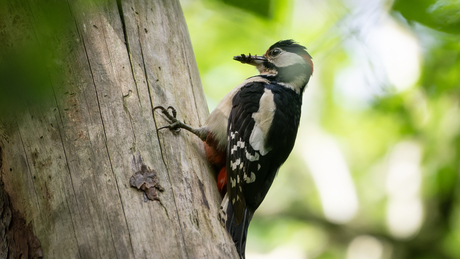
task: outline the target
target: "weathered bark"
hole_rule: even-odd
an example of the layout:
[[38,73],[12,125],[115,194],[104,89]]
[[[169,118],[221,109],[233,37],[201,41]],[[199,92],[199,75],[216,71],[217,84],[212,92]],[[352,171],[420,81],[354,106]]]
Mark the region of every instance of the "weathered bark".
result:
[[[22,253],[22,257],[70,258],[237,258],[236,251],[229,237],[217,218],[220,199],[213,174],[205,158],[203,144],[199,139],[185,132],[174,134],[168,130],[157,132],[155,128],[168,124],[160,113],[152,114],[152,108],[157,105],[171,105],[177,108],[179,118],[193,125],[201,125],[207,117],[208,112],[184,18],[178,0],[130,0],[118,2],[113,1],[70,1],[60,5],[59,11],[69,15],[73,25],[66,30],[66,35],[52,40],[65,55],[55,61],[58,66],[48,67],[51,93],[45,104],[28,108],[19,115],[0,121],[0,168],[1,172],[0,201],[0,250],[8,246],[8,251],[0,251],[0,258],[15,258]],[[161,202],[147,200],[145,194],[130,186],[129,179],[144,164],[156,171],[161,185],[165,190],[158,194]],[[23,0],[24,10],[9,4],[8,12],[23,19],[36,19],[44,14],[39,1]],[[24,227],[18,238],[9,238],[14,221]],[[16,23],[3,23],[11,38],[18,28]],[[15,242],[26,242],[25,248],[16,248]],[[40,45],[38,33],[31,40]]]

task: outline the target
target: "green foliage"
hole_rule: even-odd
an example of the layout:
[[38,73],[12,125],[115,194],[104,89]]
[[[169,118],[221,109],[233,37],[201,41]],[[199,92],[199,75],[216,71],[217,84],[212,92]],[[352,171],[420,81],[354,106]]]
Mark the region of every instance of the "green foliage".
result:
[[[249,231],[248,254],[268,254],[285,249],[290,249],[308,258],[345,258],[361,251],[352,247],[373,247],[359,237],[374,237],[375,250],[363,249],[365,258],[460,258],[459,190],[460,148],[460,2],[456,0],[397,0],[393,1],[297,0],[244,1],[240,0],[181,0],[206,94],[211,110],[223,96],[246,78],[255,74],[255,69],[232,60],[233,56],[244,53],[263,54],[270,45],[281,39],[293,39],[306,46],[313,57],[315,72],[304,95],[303,115],[296,146],[290,158],[281,169],[265,201],[256,214]],[[53,95],[53,84],[66,79],[49,73],[72,49],[72,43],[81,40],[77,35],[68,35],[68,26],[73,26],[67,1],[34,1],[30,7],[17,1],[0,0],[0,117],[45,101]],[[391,203],[419,200],[422,210],[408,206],[397,207],[403,214],[421,216],[420,225],[404,237],[390,226]],[[329,218],[325,213],[328,197],[345,197],[351,193],[342,189],[347,179],[358,204],[352,218]],[[326,183],[320,181],[311,160],[330,166],[324,173],[337,170],[349,178],[332,174]],[[82,3],[97,6],[99,1],[85,1]],[[344,208],[348,207],[338,202],[335,207]],[[346,171],[338,166],[343,161]],[[338,158],[331,155],[338,152]]]
[[[306,46],[313,57],[315,72],[304,95],[303,115],[296,145],[291,156],[281,169],[265,201],[256,213],[249,231],[248,254],[267,254],[273,259],[282,248],[300,251],[304,258],[374,258],[460,258],[458,212],[459,214],[460,130],[460,2],[453,0],[437,0],[358,1],[335,0],[319,1],[270,1],[270,15],[254,14],[234,1],[232,9],[218,0],[204,2],[183,0],[182,3],[206,94],[211,108],[231,89],[256,72],[253,68],[233,62],[232,57],[244,53],[260,54],[277,40],[292,38]],[[353,217],[344,223],[336,222],[323,214],[326,207],[324,195],[341,192],[339,179],[330,178],[326,192],[319,182],[309,159],[311,144],[324,138],[331,140],[338,149],[346,164],[359,207]],[[408,204],[395,208],[399,215],[416,215],[407,225],[413,224],[418,216],[421,222],[408,234],[397,234],[406,226],[390,224],[393,204]],[[337,160],[327,156],[321,164],[336,164]],[[327,146],[327,141],[318,146],[317,154]],[[421,211],[417,212],[417,205],[407,201],[420,201]],[[374,250],[364,240],[374,240]]]
[[68,26],[72,26],[70,18],[70,12],[65,12],[68,8],[67,3],[56,1],[40,1],[31,6],[24,5],[16,1],[8,1],[0,0],[0,7],[0,100],[0,116],[4,116],[41,103],[49,99],[52,95],[51,79],[54,75],[49,74],[49,68],[57,65],[56,61],[62,59],[63,53],[61,47],[64,40]]
[[[53,100],[53,87],[62,87],[63,82],[68,82],[63,74],[49,71],[62,71],[62,64],[70,52],[75,51],[81,36],[73,34],[76,25],[68,1],[55,1],[41,0],[29,2],[18,1],[0,0],[0,117],[6,117],[15,114],[21,114],[21,111]],[[73,8],[86,8],[87,11],[101,7],[106,0],[84,0],[74,4]]]
[[400,12],[403,17],[409,21],[415,21],[437,30],[451,33],[460,34],[460,2],[456,0],[396,0],[393,7],[393,10]]
[[268,1],[250,0],[222,0],[223,3],[240,8],[248,12],[250,12],[260,16],[263,18],[268,18],[271,16],[271,12],[270,12],[273,7],[272,5],[272,1],[266,0]]
[[46,65],[49,60],[40,52],[30,47],[19,52],[19,50],[11,50],[3,55],[0,64],[0,89],[1,93],[0,102],[0,111],[5,112],[11,112],[18,108],[22,105],[40,102],[43,98],[49,94],[48,90],[51,90],[49,83],[49,77]]

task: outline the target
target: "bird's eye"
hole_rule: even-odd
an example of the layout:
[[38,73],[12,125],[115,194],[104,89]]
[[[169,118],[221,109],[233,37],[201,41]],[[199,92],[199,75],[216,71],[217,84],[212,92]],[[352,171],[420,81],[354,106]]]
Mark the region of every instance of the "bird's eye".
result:
[[278,49],[274,49],[276,50],[273,50],[271,54],[273,55],[271,56],[275,56],[281,53],[282,52]]

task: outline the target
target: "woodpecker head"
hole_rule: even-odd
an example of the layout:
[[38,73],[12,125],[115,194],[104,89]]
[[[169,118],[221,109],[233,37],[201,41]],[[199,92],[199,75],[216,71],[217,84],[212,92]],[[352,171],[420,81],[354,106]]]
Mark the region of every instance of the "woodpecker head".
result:
[[282,40],[272,45],[263,56],[250,56],[243,55],[234,57],[234,59],[243,63],[247,63],[256,66],[262,76],[266,77],[296,91],[297,93],[302,93],[313,72],[313,63],[310,54],[307,52],[305,47],[296,43],[292,40]]

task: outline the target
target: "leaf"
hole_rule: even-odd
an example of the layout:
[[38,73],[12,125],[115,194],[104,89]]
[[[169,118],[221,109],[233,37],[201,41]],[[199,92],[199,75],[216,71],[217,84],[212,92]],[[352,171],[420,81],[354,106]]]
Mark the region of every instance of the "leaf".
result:
[[396,0],[392,8],[395,11],[400,13],[403,17],[409,21],[414,21],[439,31],[455,34],[460,34],[460,1],[456,0]]
[[263,1],[257,0],[220,0],[226,4],[236,7],[255,14],[263,18],[267,19],[271,18],[271,13],[272,1],[268,0]]

